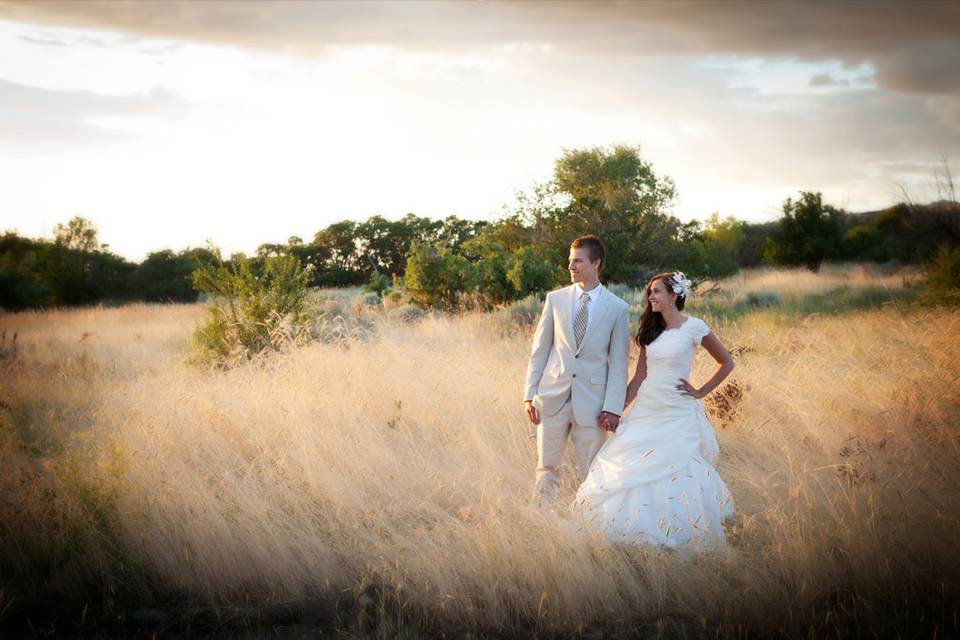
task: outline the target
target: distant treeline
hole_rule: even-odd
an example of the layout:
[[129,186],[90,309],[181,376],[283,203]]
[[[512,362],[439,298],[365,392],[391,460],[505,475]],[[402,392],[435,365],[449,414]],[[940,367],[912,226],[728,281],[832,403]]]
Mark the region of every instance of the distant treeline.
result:
[[[930,259],[941,245],[960,246],[960,206],[952,200],[923,205],[901,204],[879,211],[852,214],[823,202],[820,193],[804,192],[783,202],[783,217],[773,222],[756,224],[714,214],[705,221],[682,222],[669,212],[677,197],[672,180],[658,175],[633,147],[618,146],[565,151],[556,162],[552,179],[518,195],[513,207],[497,222],[471,221],[452,216],[439,221],[410,214],[394,222],[377,215],[363,222],[341,221],[318,231],[310,242],[292,236],[286,244],[262,244],[253,256],[232,255],[230,261],[246,260],[255,273],[276,256],[294,256],[308,273],[312,286],[336,287],[373,283],[378,291],[401,282],[411,300],[421,306],[454,307],[465,295],[484,305],[499,304],[564,282],[567,248],[573,237],[594,232],[604,240],[609,256],[603,278],[637,285],[663,269],[680,269],[699,279],[722,277],[736,272],[740,267],[767,264],[817,268],[826,260],[916,263]],[[218,252],[205,248],[153,252],[140,264],[129,262],[98,243],[96,228],[82,217],[56,227],[53,240],[35,240],[8,231],[0,240],[0,307],[8,310],[137,300],[183,302],[196,301],[198,293],[190,276],[199,264],[218,260]]]

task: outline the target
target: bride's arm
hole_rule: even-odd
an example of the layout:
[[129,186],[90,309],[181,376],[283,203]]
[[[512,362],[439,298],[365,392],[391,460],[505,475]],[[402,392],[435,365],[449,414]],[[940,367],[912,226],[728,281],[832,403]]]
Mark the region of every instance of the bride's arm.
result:
[[641,346],[638,360],[635,372],[627,386],[624,408],[626,408],[635,398],[642,383],[647,375],[645,347]]
[[677,387],[684,393],[699,399],[704,397],[714,390],[732,371],[734,367],[734,363],[730,353],[712,332],[702,338],[701,344],[720,365],[711,377],[700,389],[696,389],[686,379],[681,379],[681,384]]

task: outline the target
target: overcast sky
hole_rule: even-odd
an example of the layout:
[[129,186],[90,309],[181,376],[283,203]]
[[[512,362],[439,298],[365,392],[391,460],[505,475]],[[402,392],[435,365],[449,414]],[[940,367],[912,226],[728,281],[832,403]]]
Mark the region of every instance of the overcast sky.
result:
[[960,3],[730,3],[270,2],[25,2],[0,0],[0,227],[38,238],[75,214],[94,220],[112,250],[137,261],[153,250],[202,245],[208,238],[230,252],[298,235],[306,239],[331,222],[380,214],[393,219],[409,212],[432,217],[494,218],[513,202],[515,192],[547,179],[562,149],[621,143],[639,146],[657,172],[674,178],[681,198],[674,212],[683,219],[704,218],[714,211],[754,221],[775,218],[782,200],[800,190],[820,190],[828,202],[856,211],[885,206],[898,200],[900,183],[919,201],[931,196],[932,167],[944,153],[960,168]]

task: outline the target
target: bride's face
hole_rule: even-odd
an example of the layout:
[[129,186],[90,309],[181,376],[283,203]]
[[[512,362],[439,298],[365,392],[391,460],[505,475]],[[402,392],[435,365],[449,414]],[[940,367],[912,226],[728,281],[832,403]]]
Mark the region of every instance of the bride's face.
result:
[[648,292],[648,299],[652,309],[655,312],[662,312],[663,308],[676,307],[675,299],[676,301],[677,294],[667,290],[667,289],[662,279],[657,279],[651,285]]

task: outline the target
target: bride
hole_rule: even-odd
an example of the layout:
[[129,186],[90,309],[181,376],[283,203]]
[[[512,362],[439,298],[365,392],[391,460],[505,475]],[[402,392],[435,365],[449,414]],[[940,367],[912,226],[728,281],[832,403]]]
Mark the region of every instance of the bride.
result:
[[[730,354],[702,320],[681,314],[690,292],[690,282],[680,272],[655,275],[646,288],[647,302],[641,316],[636,342],[641,350],[635,373],[627,386],[626,405],[636,399],[613,436],[601,447],[576,495],[574,507],[590,528],[600,529],[609,541],[700,549],[726,543],[721,521],[733,514],[734,504],[731,494],[714,467],[719,450],[717,439],[699,400],[716,388],[734,368]],[[702,345],[721,366],[699,390],[688,381],[697,345]]]

